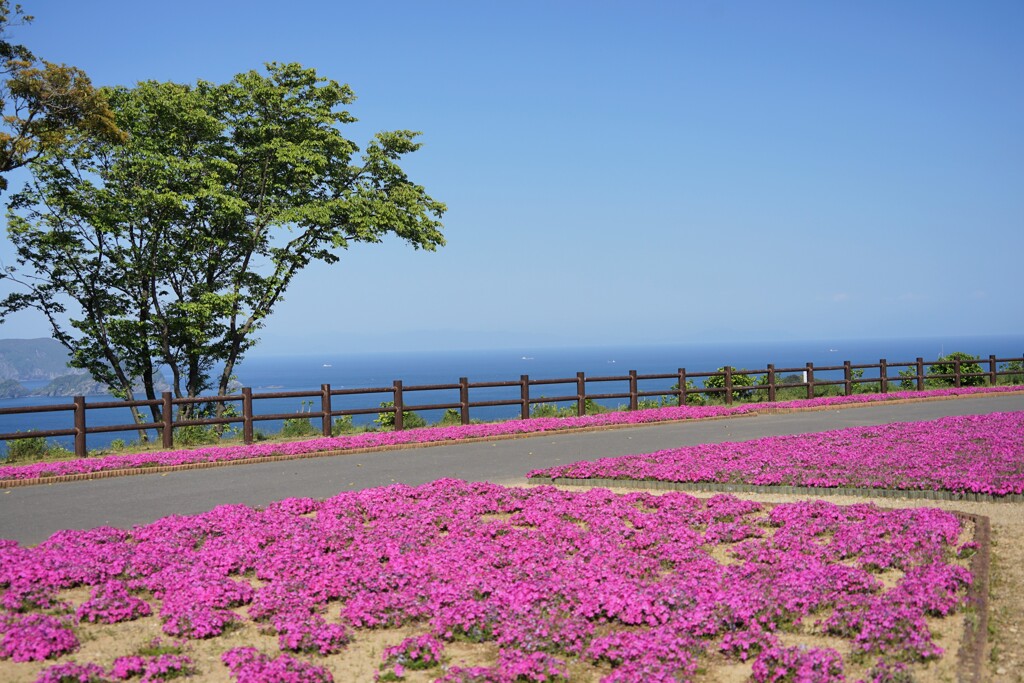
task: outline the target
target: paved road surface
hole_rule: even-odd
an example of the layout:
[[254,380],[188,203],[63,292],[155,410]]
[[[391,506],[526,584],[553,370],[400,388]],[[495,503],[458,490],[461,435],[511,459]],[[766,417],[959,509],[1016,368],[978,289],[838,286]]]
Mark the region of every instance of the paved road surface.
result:
[[483,443],[457,444],[366,454],[353,454],[310,459],[246,465],[5,489],[0,494],[0,537],[35,545],[60,529],[83,529],[106,525],[127,528],[173,514],[198,514],[221,504],[240,503],[259,506],[286,497],[328,497],[342,491],[386,485],[397,482],[415,485],[445,477],[510,484],[524,483],[524,475],[532,469],[609,456],[647,452],[684,445],[746,440],[764,436],[815,432],[844,427],[932,419],[944,416],[1024,410],[1024,395],[988,396],[976,398],[725,419],[701,422],[666,424],[571,434],[555,434]]

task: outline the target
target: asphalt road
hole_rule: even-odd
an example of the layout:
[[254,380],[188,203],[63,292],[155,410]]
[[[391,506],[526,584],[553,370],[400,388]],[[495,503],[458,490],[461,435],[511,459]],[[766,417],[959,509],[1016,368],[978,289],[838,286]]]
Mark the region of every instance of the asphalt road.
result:
[[1024,411],[1024,395],[986,397],[893,405],[880,405],[776,415],[765,415],[699,422],[684,422],[570,434],[544,434],[526,438],[467,444],[451,444],[412,449],[235,466],[4,489],[0,495],[0,539],[14,539],[25,544],[37,544],[59,530],[111,526],[127,528],[173,514],[196,514],[222,504],[264,505],[272,501],[290,497],[326,498],[341,491],[388,485],[397,482],[416,485],[444,477],[512,484],[525,483],[525,474],[532,469],[609,456],[647,452],[686,445],[747,440],[764,436],[806,433],[854,426],[935,419],[942,416],[1015,411]]

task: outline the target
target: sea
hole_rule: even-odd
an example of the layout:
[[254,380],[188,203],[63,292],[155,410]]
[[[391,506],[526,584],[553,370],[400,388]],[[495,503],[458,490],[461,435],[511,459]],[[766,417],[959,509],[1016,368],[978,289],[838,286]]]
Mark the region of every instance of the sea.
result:
[[[549,348],[519,348],[447,351],[438,349],[411,352],[349,353],[342,350],[330,353],[282,355],[262,355],[256,350],[237,367],[236,378],[242,386],[252,387],[254,394],[283,392],[318,391],[322,384],[330,384],[332,389],[387,388],[399,379],[405,387],[457,383],[462,376],[474,382],[512,382],[527,374],[530,379],[574,379],[579,371],[587,377],[626,377],[632,369],[639,374],[671,374],[684,367],[688,374],[710,372],[728,364],[737,369],[764,369],[770,363],[781,369],[799,369],[811,363],[818,368],[841,366],[845,360],[857,364],[877,363],[884,358],[890,365],[914,362],[920,356],[927,362],[957,350],[981,357],[1014,358],[1024,357],[1024,334],[1013,335],[930,337],[877,339],[698,343],[664,345],[592,346]],[[71,411],[0,416],[0,433],[69,429],[73,426]],[[303,411],[319,411],[319,397],[310,396],[255,400],[254,411],[258,414],[293,414],[301,419]],[[404,392],[405,406],[458,402],[457,390]],[[391,398],[390,392],[373,395],[332,397],[332,409],[372,408]],[[88,410],[89,426],[128,424],[132,422],[128,409]],[[519,386],[470,390],[470,401],[518,400]],[[472,408],[472,419],[491,420],[514,418],[520,413],[517,405]],[[31,397],[0,400],[0,408],[71,404],[71,398]],[[113,439],[131,440],[139,437],[135,431],[88,435],[89,449],[108,447]],[[573,384],[552,384],[531,387],[531,396],[563,397],[576,393]],[[587,393],[628,393],[628,381],[588,382]],[[640,391],[667,391],[673,380],[651,380],[640,384]],[[256,427],[267,434],[281,430],[282,419],[259,422]],[[816,379],[840,379],[843,373],[815,371]],[[427,422],[439,420],[444,410],[422,411]],[[371,424],[375,414],[353,416],[354,424]],[[72,437],[51,437],[50,442],[71,447]],[[610,407],[626,403],[625,398],[598,401]],[[110,401],[110,397],[87,397],[87,401]],[[24,382],[30,388],[46,384]]]

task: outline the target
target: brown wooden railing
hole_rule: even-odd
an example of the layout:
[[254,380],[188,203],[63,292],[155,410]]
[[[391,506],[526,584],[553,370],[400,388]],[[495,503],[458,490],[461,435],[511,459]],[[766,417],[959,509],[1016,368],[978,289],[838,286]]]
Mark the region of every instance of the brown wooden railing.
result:
[[[237,395],[174,398],[168,391],[156,400],[107,401],[89,402],[77,395],[70,404],[0,408],[0,416],[66,411],[73,411],[73,427],[65,429],[0,433],[0,441],[42,437],[74,436],[74,455],[86,458],[86,435],[156,429],[164,448],[173,448],[175,427],[241,424],[243,441],[248,444],[254,441],[254,424],[263,421],[320,418],[322,435],[331,437],[334,417],[389,413],[394,415],[394,429],[403,430],[403,412],[458,409],[462,424],[469,424],[473,407],[518,406],[522,419],[528,419],[533,405],[575,402],[577,415],[585,415],[587,401],[626,399],[630,410],[637,410],[642,399],[674,396],[683,406],[693,394],[720,395],[726,404],[732,404],[737,395],[748,396],[756,392],[767,392],[766,400],[775,402],[779,389],[805,388],[807,398],[813,398],[820,387],[841,386],[843,395],[850,396],[859,384],[877,384],[881,393],[888,393],[891,382],[912,381],[917,390],[924,390],[926,380],[947,379],[957,388],[971,378],[980,378],[989,385],[996,385],[1001,376],[1022,374],[1020,370],[999,370],[1000,363],[1024,363],[1024,357],[1000,358],[993,355],[986,360],[963,361],[942,359],[926,362],[920,357],[911,362],[890,362],[883,358],[876,364],[853,364],[846,360],[842,365],[816,366],[809,362],[802,366],[777,368],[771,363],[765,369],[741,370],[726,368],[722,371],[689,373],[683,367],[670,374],[639,374],[633,369],[627,375],[586,377],[582,371],[569,378],[534,379],[522,374],[518,380],[470,383],[464,376],[455,384],[407,385],[396,379],[391,386],[337,389],[323,383],[319,390],[255,393],[248,386]],[[101,409],[160,406],[162,420],[157,422],[88,426],[86,413]],[[319,411],[265,414],[254,412],[256,401],[281,398],[320,399]],[[175,408],[195,404],[231,405],[241,403],[241,414],[214,418],[175,419]],[[394,406],[338,409],[332,408],[332,397],[384,395]],[[470,390],[506,388],[519,387],[518,399],[470,401]],[[407,396],[419,392],[457,392],[458,400],[431,404],[407,404]],[[535,396],[531,387],[569,385],[571,393],[553,396]],[[612,383],[628,383],[628,391],[597,393],[588,390],[588,385]],[[675,381],[674,389],[641,390],[640,383]],[[714,377],[722,378],[721,386],[687,386],[687,382]],[[759,377],[753,386],[733,384],[737,374]],[[951,374],[930,374],[925,370],[939,364],[954,367]],[[974,373],[961,371],[964,364],[977,364],[982,370]],[[843,373],[843,379],[822,379],[818,373]],[[914,373],[893,376],[889,373],[900,368],[913,368]],[[877,376],[866,376],[858,371],[878,370]],[[789,381],[795,373],[800,375],[800,382]]]

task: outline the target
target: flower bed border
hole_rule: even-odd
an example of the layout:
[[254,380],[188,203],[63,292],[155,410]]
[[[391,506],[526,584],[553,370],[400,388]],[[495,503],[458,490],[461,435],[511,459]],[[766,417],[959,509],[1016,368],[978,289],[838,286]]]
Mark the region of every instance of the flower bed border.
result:
[[530,477],[529,482],[540,485],[599,487],[607,488],[620,487],[641,489],[689,492],[782,494],[787,495],[828,496],[850,496],[915,500],[1023,503],[1024,494],[1010,494],[1002,496],[965,491],[885,489],[881,488],[792,486],[788,485],[762,485],[708,482],[678,482],[648,479],[577,478],[565,477]]
[[[407,443],[358,448],[331,449],[301,453],[286,453],[229,460],[205,461],[181,464],[122,468],[89,472],[20,479],[0,479],[0,489],[149,474],[163,474],[180,471],[237,465],[266,463],[341,455],[352,455],[467,443],[478,443],[543,436],[633,428],[645,426],[719,420],[773,414],[786,414],[810,411],[838,410],[849,408],[876,407],[881,404],[904,404],[1013,395],[1024,395],[1024,389],[1005,389],[993,387],[987,390],[968,389],[962,393],[894,398],[886,398],[894,394],[855,395],[879,398],[811,405],[799,405],[821,399],[806,399],[776,404],[743,404],[735,406],[736,412],[724,415],[618,423],[526,431],[499,435]],[[787,493],[812,492],[809,487],[760,487],[771,493],[783,492],[776,489],[793,489]],[[834,495],[834,489],[820,489],[821,495]],[[722,489],[726,492],[739,489]],[[937,500],[955,499],[941,497]],[[872,494],[889,498],[884,494]],[[938,390],[943,392],[961,390]]]
[[958,683],[981,683],[984,679],[984,664],[988,638],[988,622],[991,556],[991,525],[989,517],[957,511],[952,511],[957,517],[974,523],[974,540],[978,545],[978,552],[971,558],[970,570],[973,580],[967,591],[968,605],[974,608],[974,619],[965,618],[963,636],[960,650],[958,654],[957,677]]

